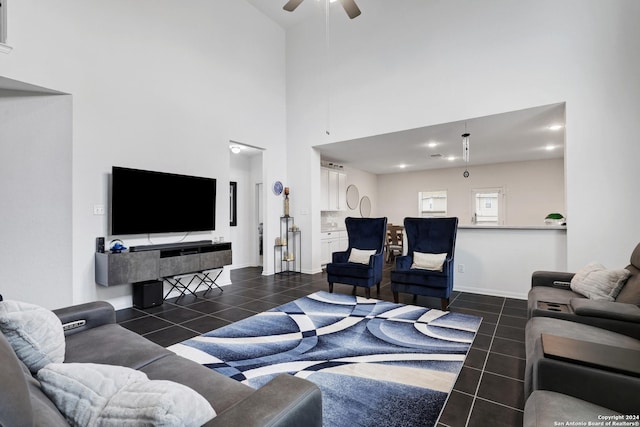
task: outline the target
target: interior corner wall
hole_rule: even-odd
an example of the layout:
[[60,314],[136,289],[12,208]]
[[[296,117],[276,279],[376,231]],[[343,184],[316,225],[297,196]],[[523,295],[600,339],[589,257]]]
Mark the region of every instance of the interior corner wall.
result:
[[0,89],[0,235],[0,292],[5,299],[17,300],[39,305],[51,309],[72,303],[72,253],[71,248],[72,220],[71,163],[72,159],[71,130],[72,99],[67,95],[4,94]]
[[[504,0],[471,1],[369,0],[360,17],[350,21],[337,11],[331,14],[331,51],[327,56],[323,22],[310,21],[287,31],[287,97],[289,151],[299,153],[297,166],[289,168],[293,184],[302,183],[302,191],[312,194],[319,192],[319,185],[310,188],[307,174],[314,173],[307,150],[319,145],[566,101],[566,130],[565,163],[568,268],[574,270],[595,259],[609,266],[625,266],[640,235],[640,223],[636,217],[640,201],[631,195],[637,193],[637,160],[640,156],[640,146],[633,136],[640,134],[640,85],[636,84],[640,69],[640,2],[633,0],[614,0],[604,3],[598,0],[526,0],[515,2]],[[319,246],[319,236],[313,246]]]
[[[73,128],[72,165],[68,171],[72,178],[72,227],[61,240],[72,255],[72,303],[106,299],[118,308],[131,306],[131,286],[123,285],[108,287],[97,286],[94,279],[95,237],[105,236],[108,242],[117,236],[130,245],[222,238],[230,242],[229,207],[227,191],[230,174],[228,142],[234,140],[265,148],[265,179],[269,182],[286,174],[285,31],[245,1],[190,0],[188,5],[168,0],[61,1],[21,0],[11,4],[9,41],[14,50],[9,54],[0,54],[0,74],[9,78],[69,93],[73,95]],[[217,178],[216,230],[210,233],[116,236],[109,235],[108,215],[93,215],[93,205],[109,206],[108,191],[109,175],[113,165]],[[274,200],[267,200],[265,239],[270,242],[277,235],[279,206]],[[163,203],[150,209],[190,209],[194,207]],[[48,283],[62,289],[68,281],[47,276]]]

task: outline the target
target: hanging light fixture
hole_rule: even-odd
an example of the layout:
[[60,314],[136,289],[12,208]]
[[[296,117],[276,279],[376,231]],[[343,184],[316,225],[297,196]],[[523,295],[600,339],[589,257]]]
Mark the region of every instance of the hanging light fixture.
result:
[[[463,150],[462,157],[465,162],[465,163],[469,163],[470,155],[470,150],[469,146],[470,142],[469,136],[470,138],[470,133],[468,133],[466,127],[466,122],[465,125],[465,133],[462,134],[462,142]],[[463,175],[466,179],[467,178],[469,177],[469,173],[466,167]]]
[[469,162],[469,141],[470,133],[463,133],[462,136],[463,153],[462,156],[463,160],[467,163]]

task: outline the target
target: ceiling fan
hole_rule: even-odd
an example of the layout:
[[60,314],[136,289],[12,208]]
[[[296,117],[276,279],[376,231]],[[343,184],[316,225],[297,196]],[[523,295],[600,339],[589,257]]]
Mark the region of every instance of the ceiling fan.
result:
[[[340,0],[345,11],[350,19],[354,19],[361,14],[361,12],[354,0]],[[289,0],[282,8],[287,11],[292,12],[301,4],[303,0]]]

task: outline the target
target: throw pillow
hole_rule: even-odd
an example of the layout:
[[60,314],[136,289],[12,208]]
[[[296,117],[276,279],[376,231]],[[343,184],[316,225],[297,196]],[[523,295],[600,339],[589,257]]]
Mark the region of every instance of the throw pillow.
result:
[[436,271],[441,271],[445,260],[447,256],[447,253],[439,253],[437,254],[427,253],[413,252],[413,263],[411,267],[413,269],[422,269]]
[[37,305],[14,301],[1,301],[0,306],[0,328],[11,345],[19,359],[27,366],[32,373],[38,372],[41,368],[50,363],[58,363],[63,362],[65,354],[65,339],[61,321],[53,312]]
[[375,254],[377,250],[363,250],[352,247],[349,258],[347,262],[364,264],[368,265],[370,260],[370,256]]
[[625,281],[629,276],[630,272],[626,269],[612,270],[607,270],[603,265],[594,262],[587,265],[577,272],[572,279],[570,287],[575,292],[595,300],[601,300],[614,301],[617,296],[624,285]]
[[126,367],[86,363],[53,363],[38,371],[37,378],[41,383],[42,389],[73,426],[102,426],[107,427],[143,425],[164,426],[200,426],[216,416],[215,411],[206,399],[192,389],[176,382],[161,380],[149,380],[145,373]]

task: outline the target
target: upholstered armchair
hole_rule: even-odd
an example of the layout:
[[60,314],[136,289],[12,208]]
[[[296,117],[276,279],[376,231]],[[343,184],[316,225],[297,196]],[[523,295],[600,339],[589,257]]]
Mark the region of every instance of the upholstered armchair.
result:
[[333,283],[340,283],[354,286],[353,293],[355,294],[356,286],[364,287],[366,297],[370,299],[370,289],[376,284],[379,297],[384,259],[384,249],[386,238],[386,230],[387,218],[357,218],[347,217],[345,221],[349,245],[346,251],[332,253],[332,262],[326,265],[326,269],[328,276],[329,292],[333,292]]
[[414,298],[418,295],[436,297],[441,298],[442,310],[446,309],[453,286],[454,272],[454,257],[458,218],[452,217],[450,218],[405,218],[404,222],[407,245],[407,255],[397,257],[395,270],[391,272],[391,287],[395,302],[398,302],[400,292],[413,294]]

